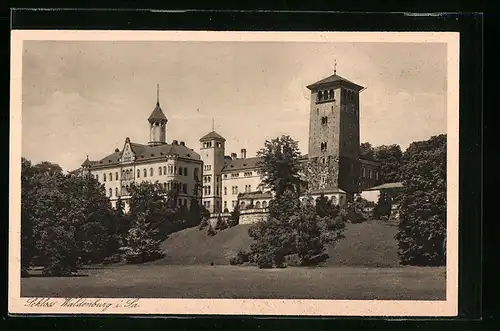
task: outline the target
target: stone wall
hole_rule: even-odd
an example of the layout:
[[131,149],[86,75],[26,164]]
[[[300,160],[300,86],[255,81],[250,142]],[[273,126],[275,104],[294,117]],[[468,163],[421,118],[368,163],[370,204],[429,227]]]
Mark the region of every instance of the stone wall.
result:
[[268,214],[268,209],[248,209],[240,211],[239,225],[240,224],[251,224],[256,223],[266,218]]

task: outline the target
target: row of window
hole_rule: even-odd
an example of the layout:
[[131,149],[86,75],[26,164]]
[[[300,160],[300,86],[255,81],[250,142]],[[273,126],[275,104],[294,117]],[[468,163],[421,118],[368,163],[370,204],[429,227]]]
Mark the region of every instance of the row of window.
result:
[[[246,171],[248,172],[244,172],[243,174],[245,177],[249,177],[253,176],[254,173],[251,171]],[[231,178],[236,178],[240,176],[240,174],[238,173],[231,173]],[[229,175],[225,174],[223,176],[224,179],[227,179]]]
[[[268,207],[268,205],[267,201],[262,201],[262,203],[259,201],[258,201],[254,204],[254,208],[259,209]],[[246,207],[246,203],[243,201],[241,201],[239,207],[241,208],[239,209],[244,209]],[[232,203],[232,208],[235,208],[238,202],[236,201],[238,200],[233,200]],[[224,201],[224,209],[228,208],[227,207],[227,201]]]
[[[183,176],[188,176],[188,167],[181,167],[177,168],[177,166],[173,166],[169,165],[169,166],[158,167],[158,175],[177,174]],[[128,179],[132,179],[132,170],[122,170],[122,179],[126,180]],[[105,173],[103,175],[103,180],[104,182],[113,180],[113,175],[110,171],[109,175]],[[199,175],[199,169],[195,167],[193,174],[195,180],[197,180]],[[142,172],[143,177],[148,177],[148,172],[145,167]],[[150,167],[149,172],[149,176],[154,176],[154,169]],[[137,168],[137,178],[141,178],[141,170]],[[115,172],[115,180],[119,180],[118,172]],[[95,175],[96,180],[100,180],[98,174]]]
[[332,89],[328,90],[320,91],[317,93],[317,101],[332,100],[334,100],[334,95],[335,97],[334,90]]
[[204,165],[204,171],[211,171],[211,165]]
[[[168,182],[164,183],[160,183],[166,191],[170,191],[173,190],[179,192],[187,194],[188,193],[187,184],[183,183],[173,182]],[[128,185],[124,185],[123,187],[122,185],[121,195],[129,195],[129,190],[130,186]],[[109,188],[107,193],[109,197],[113,197],[113,193],[112,188]],[[114,194],[115,198],[120,196],[118,188],[115,188],[115,192]]]
[[379,178],[379,173],[377,171],[373,171],[370,169],[369,168],[367,172],[368,174],[366,176],[366,170],[363,166],[362,171],[362,178],[366,178],[371,179],[375,178],[377,181]]
[[[203,144],[203,148],[209,148],[215,146],[211,143],[213,142],[204,142]],[[223,147],[222,146],[222,143],[218,142],[214,145],[219,148]]]

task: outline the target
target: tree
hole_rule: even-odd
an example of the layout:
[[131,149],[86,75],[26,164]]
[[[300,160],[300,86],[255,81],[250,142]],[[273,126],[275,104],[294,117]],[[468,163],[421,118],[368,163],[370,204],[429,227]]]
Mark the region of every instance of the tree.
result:
[[396,238],[398,242],[399,249],[398,253],[402,264],[419,265],[442,265],[446,264],[445,253],[446,227],[446,135],[437,135],[425,141],[413,142],[405,152],[403,159],[402,177],[403,185],[399,199],[400,205],[400,221]]
[[282,195],[285,191],[289,190],[293,192],[298,196],[300,193],[300,187],[304,184],[299,174],[301,168],[299,160],[300,154],[298,147],[298,143],[289,136],[285,135],[265,142],[265,147],[256,153],[259,158],[258,164],[260,171],[263,186],[268,187],[277,195]]
[[403,154],[400,146],[395,144],[391,145],[385,145],[379,146],[375,148],[375,159],[379,164],[380,169],[379,176],[379,180],[383,183],[398,182],[400,179],[400,175],[402,166],[402,162]]
[[334,205],[332,201],[327,198],[324,194],[321,194],[316,200],[315,204],[316,212],[319,217],[330,217],[335,218],[339,213],[340,209],[338,206]]
[[128,232],[126,240],[126,246],[122,248],[126,259],[130,263],[141,263],[159,258],[163,256],[160,245],[162,241],[166,239],[171,228],[171,224],[175,222],[179,210],[173,206],[172,195],[167,195],[163,187],[158,183],[143,182],[138,185],[132,185],[131,189],[130,210],[131,227]]
[[239,207],[237,204],[233,209],[229,218],[229,222],[228,223],[229,227],[232,227],[238,225],[239,223],[240,214]]
[[373,211],[373,215],[375,219],[379,219],[382,217],[389,217],[391,213],[392,205],[392,198],[388,191],[386,190],[380,190],[380,192],[378,200],[376,205]]
[[366,142],[361,144],[360,145],[360,158],[367,160],[374,161],[375,161],[375,151],[374,147],[368,142]]

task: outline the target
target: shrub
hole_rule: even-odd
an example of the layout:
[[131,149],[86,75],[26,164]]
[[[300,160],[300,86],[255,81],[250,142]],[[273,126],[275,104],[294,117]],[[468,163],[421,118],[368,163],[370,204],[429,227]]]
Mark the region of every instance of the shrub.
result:
[[216,235],[217,233],[214,229],[212,225],[210,223],[207,229],[207,235],[212,236]]
[[240,251],[242,250],[238,251],[237,255],[230,259],[230,264],[233,265],[239,265],[249,262],[250,258],[249,257],[249,253],[245,251]]
[[203,218],[199,225],[199,227],[198,227],[200,231],[206,228],[209,224],[209,222],[207,218]]
[[240,212],[238,208],[239,207],[235,207],[231,213],[231,215],[229,218],[228,222],[228,226],[231,227],[235,226],[239,224]]
[[228,228],[228,225],[225,219],[220,216],[219,216],[216,223],[215,230],[223,230]]

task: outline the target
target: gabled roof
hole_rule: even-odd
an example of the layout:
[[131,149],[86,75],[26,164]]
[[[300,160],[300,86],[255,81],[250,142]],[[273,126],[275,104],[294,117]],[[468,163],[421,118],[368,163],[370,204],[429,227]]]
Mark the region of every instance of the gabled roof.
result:
[[234,171],[239,170],[253,169],[258,168],[258,164],[259,158],[257,157],[253,157],[251,158],[242,158],[238,159],[226,160],[221,172],[230,172]]
[[202,137],[201,139],[200,137],[200,141],[210,140],[212,139],[216,139],[221,140],[225,142],[226,141],[224,137],[221,136],[221,135],[214,131],[212,131]]
[[335,83],[341,84],[343,83],[347,85],[349,85],[359,90],[363,89],[363,87],[338,75],[336,74],[335,74],[328,77],[318,81],[312,84],[307,86],[308,89],[313,89],[320,86]]
[[167,117],[166,117],[161,108],[159,102],[157,102],[155,107],[148,119],[149,122],[160,121],[168,121]]
[[[165,157],[168,155],[174,155],[178,157],[196,160],[201,160],[200,155],[186,146],[173,144],[165,144],[153,146],[150,146],[131,142],[130,145],[136,157],[136,162],[139,162],[160,157]],[[91,167],[95,167],[109,165],[119,165],[122,153],[121,151],[110,154],[99,161],[92,161]]]

